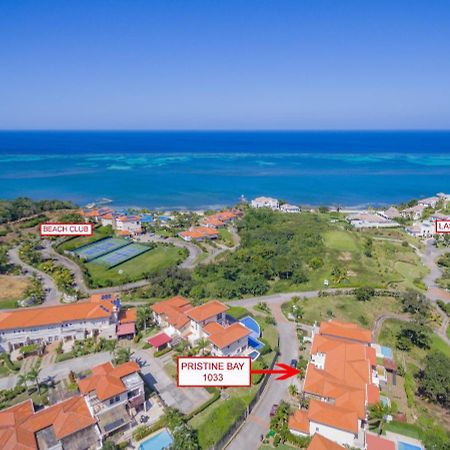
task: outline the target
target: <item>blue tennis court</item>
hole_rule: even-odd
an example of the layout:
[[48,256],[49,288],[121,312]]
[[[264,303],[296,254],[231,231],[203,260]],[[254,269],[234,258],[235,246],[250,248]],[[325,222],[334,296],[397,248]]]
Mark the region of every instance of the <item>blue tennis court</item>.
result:
[[134,243],[129,245],[122,247],[97,258],[92,262],[104,265],[108,267],[112,267],[116,266],[145,252],[151,249],[150,247]]
[[77,248],[72,252],[82,259],[88,262],[105,254],[122,247],[128,246],[130,242],[123,239],[113,238],[108,238]]

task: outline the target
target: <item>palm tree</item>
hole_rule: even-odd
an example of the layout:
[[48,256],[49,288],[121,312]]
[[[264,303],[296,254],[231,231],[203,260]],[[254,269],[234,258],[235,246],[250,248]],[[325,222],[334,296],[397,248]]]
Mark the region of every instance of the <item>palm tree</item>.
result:
[[114,361],[116,365],[118,364],[122,364],[130,361],[133,353],[129,348],[120,347],[115,350]]
[[137,309],[137,318],[136,325],[138,330],[141,331],[141,330],[145,331],[149,322],[152,317],[152,313],[149,307],[147,306],[139,306]]
[[209,345],[208,339],[202,338],[197,342],[197,344],[196,346],[199,352],[199,354],[203,354],[203,352]]
[[388,414],[391,414],[391,408],[387,405],[386,405],[381,402],[377,403],[369,407],[369,423],[372,429],[377,429],[379,435],[381,434],[384,423],[386,423]]
[[28,380],[32,381],[37,387],[39,393],[41,395],[39,378],[41,370],[38,364],[35,364],[30,370],[27,375]]
[[296,385],[294,384],[290,384],[288,388],[289,393],[292,397],[296,397],[298,394],[298,390]]
[[25,387],[28,391],[28,387],[29,373],[22,373],[24,374],[19,374],[17,378],[17,385],[21,386],[25,386]]

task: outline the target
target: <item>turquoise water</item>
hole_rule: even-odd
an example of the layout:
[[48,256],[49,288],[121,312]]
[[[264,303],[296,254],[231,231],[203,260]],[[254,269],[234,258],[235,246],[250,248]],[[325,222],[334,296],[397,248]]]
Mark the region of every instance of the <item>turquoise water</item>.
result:
[[432,195],[441,191],[450,191],[450,132],[260,132],[149,133],[133,132],[0,132],[0,198],[29,196],[35,199],[52,198],[69,199],[83,205],[103,197],[113,199],[111,206],[141,206],[168,209],[219,207],[236,203],[242,194],[250,199],[262,195],[270,195],[295,203],[316,205],[325,203],[350,206],[377,205],[403,201],[415,197]]
[[172,444],[173,440],[171,436],[167,430],[163,430],[163,431],[155,435],[149,439],[145,441],[139,446],[139,450],[162,450],[166,448]]
[[418,446],[403,442],[398,441],[398,450],[422,450],[422,448]]
[[382,352],[383,356],[389,359],[393,359],[393,353],[391,348],[383,346],[380,346],[381,354]]
[[261,333],[259,324],[252,317],[248,316],[247,316],[239,320],[245,326],[252,331],[252,336],[256,338],[259,337]]

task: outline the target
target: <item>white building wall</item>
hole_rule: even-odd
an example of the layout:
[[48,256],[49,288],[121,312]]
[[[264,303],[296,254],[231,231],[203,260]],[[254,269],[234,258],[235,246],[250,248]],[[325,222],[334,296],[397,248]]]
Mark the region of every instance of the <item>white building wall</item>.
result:
[[62,324],[51,325],[29,328],[5,330],[0,330],[0,350],[9,351],[9,345],[14,346],[25,345],[27,342],[46,343],[57,341],[69,338],[74,339],[83,339],[86,333],[91,335],[94,330],[98,331],[99,336],[111,339],[115,337],[115,323],[111,323],[108,318],[104,319],[77,321]]
[[240,355],[243,351],[247,349],[248,345],[248,336],[239,340],[224,348],[220,349],[213,345],[211,353],[214,356],[233,356]]
[[354,446],[355,440],[359,436],[350,432],[322,424],[310,420],[310,435],[313,436],[317,432],[329,439],[342,445]]

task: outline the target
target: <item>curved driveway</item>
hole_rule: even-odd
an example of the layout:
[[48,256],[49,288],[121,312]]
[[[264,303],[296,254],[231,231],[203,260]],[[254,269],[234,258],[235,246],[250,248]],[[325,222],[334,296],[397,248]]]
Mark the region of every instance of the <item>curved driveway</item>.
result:
[[45,273],[40,271],[28,264],[22,261],[19,256],[19,247],[14,247],[8,251],[8,256],[11,262],[15,265],[21,267],[22,271],[27,273],[34,274],[40,279],[45,290],[46,294],[44,302],[48,305],[53,304],[58,304],[63,294],[57,287],[52,277]]

